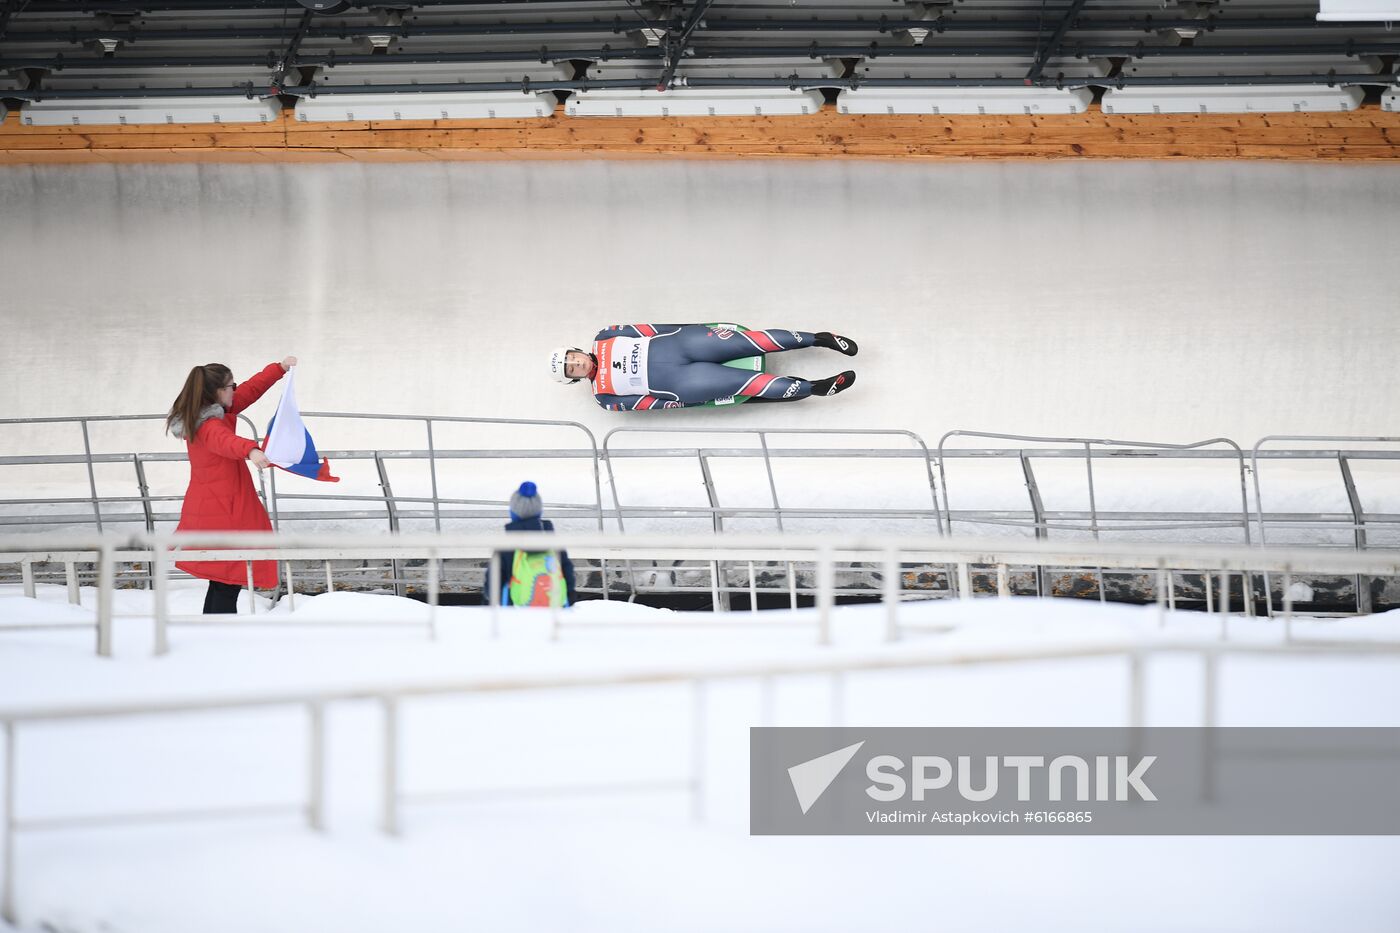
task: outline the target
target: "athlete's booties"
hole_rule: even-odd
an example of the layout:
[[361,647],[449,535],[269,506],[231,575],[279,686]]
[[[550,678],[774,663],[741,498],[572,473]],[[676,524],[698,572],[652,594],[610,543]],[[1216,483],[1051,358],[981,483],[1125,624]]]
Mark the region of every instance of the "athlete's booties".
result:
[[842,336],[829,332],[819,332],[814,335],[814,342],[816,346],[835,350],[851,357],[857,356],[858,348],[856,342],[847,337]]
[[833,396],[849,388],[855,383],[856,375],[855,371],[845,371],[834,376],[812,382],[812,395],[816,397],[826,397]]

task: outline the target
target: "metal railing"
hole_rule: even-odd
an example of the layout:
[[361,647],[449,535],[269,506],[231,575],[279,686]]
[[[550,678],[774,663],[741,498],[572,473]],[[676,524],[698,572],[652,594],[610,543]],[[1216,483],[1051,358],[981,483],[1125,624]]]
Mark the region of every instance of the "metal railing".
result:
[[[660,513],[668,515],[698,515],[711,517],[714,532],[723,532],[725,517],[772,517],[778,531],[784,531],[784,516],[806,515],[824,517],[870,517],[912,519],[938,518],[939,502],[928,446],[913,431],[889,429],[788,429],[776,428],[694,429],[655,429],[624,427],[610,430],[604,437],[602,449],[616,511],[619,530],[625,531],[624,515],[639,516]],[[917,458],[924,462],[931,508],[927,510],[846,508],[838,509],[802,509],[782,506],[773,469],[774,458],[882,459]],[[709,503],[707,507],[664,506],[623,506],[612,462],[619,457],[696,459]],[[723,507],[709,461],[718,458],[747,458],[760,457],[764,467],[771,507]],[[631,434],[655,438],[735,436],[758,438],[758,449],[710,446],[680,447],[645,447],[618,451],[612,443],[614,437]],[[873,438],[903,438],[913,442],[911,448],[825,448],[773,449],[768,438],[776,436],[788,437]]]
[[[628,520],[657,519],[700,520],[707,531],[721,532],[742,520],[770,520],[778,531],[799,523],[844,531],[865,523],[917,533],[930,519],[940,535],[965,525],[1026,530],[1040,540],[1057,533],[1086,534],[1096,539],[1112,534],[1235,531],[1248,543],[1266,544],[1267,529],[1288,526],[1316,536],[1347,529],[1357,550],[1372,547],[1366,529],[1400,527],[1400,514],[1366,513],[1349,464],[1358,459],[1397,460],[1400,451],[1270,449],[1277,441],[1394,442],[1394,438],[1322,438],[1270,435],[1255,444],[1247,464],[1240,446],[1226,437],[1186,444],[1004,434],[962,430],[946,432],[933,452],[916,432],[895,430],[754,429],[696,430],[617,428],[607,433],[600,448],[589,429],[577,422],[408,415],[312,412],[308,419],[399,422],[422,425],[424,448],[323,450],[333,461],[371,462],[379,489],[371,494],[319,485],[289,492],[272,471],[259,479],[274,527],[283,529],[317,520],[339,524],[368,519],[397,532],[416,524],[440,530],[451,521],[498,522],[506,517],[506,499],[445,496],[440,469],[449,462],[580,461],[591,471],[591,501],[548,501],[555,517],[584,518],[598,530],[628,531]],[[162,415],[0,420],[0,427],[71,424],[81,433],[79,453],[0,457],[0,466],[75,465],[86,468],[87,496],[46,498],[38,496],[0,498],[0,526],[142,527],[153,532],[179,516],[164,507],[181,496],[152,494],[146,471],[148,463],[184,461],[184,452],[96,451],[90,428],[105,422],[162,421]],[[1123,511],[1102,508],[1095,473],[1096,463],[1174,461],[1227,461],[1239,472],[1240,511]],[[917,479],[899,479],[899,491],[906,502],[926,495],[929,507],[799,507],[791,501],[800,488],[781,483],[775,463],[838,461],[830,481],[850,486],[851,465],[922,460]],[[1335,457],[1350,506],[1349,513],[1266,511],[1258,480],[1263,461]],[[756,568],[720,581],[687,568],[628,565],[615,580],[606,566],[589,569],[589,592],[606,592],[615,582],[631,595],[709,590],[725,603],[735,592],[757,597]],[[655,458],[696,462],[706,505],[638,504],[617,475],[621,462]],[[1028,502],[1025,509],[956,508],[947,469],[954,461],[1014,461]],[[574,448],[464,449],[439,446],[444,425],[482,425],[526,430],[549,429],[581,432],[583,441]],[[1089,508],[1074,510],[1047,509],[1032,461],[1041,459],[1082,460]],[[767,504],[731,505],[713,466],[721,460],[761,461]],[[427,467],[427,495],[408,495],[394,489],[393,463],[417,463]],[[130,463],[132,495],[101,495],[95,467]],[[777,447],[772,440],[823,436],[863,442],[859,447]],[[729,435],[753,439],[747,446],[676,446],[667,440]],[[1022,445],[962,449],[948,446],[954,438],[990,438]],[[32,514],[36,508],[84,502],[84,513]],[[1369,609],[1371,594],[1367,581],[1354,577],[1358,609]],[[791,566],[783,572],[789,604],[795,606],[800,589]],[[391,569],[395,591],[404,594],[412,576],[396,563]],[[1108,599],[1108,586],[1101,571],[1092,580],[1100,599]],[[626,446],[617,439],[640,435],[658,446]],[[1032,582],[1037,593],[1051,593],[1050,581],[1040,572]],[[607,469],[611,507],[603,503],[602,470]],[[1254,474],[1255,498],[1251,509],[1245,478]],[[907,446],[870,447],[894,438]],[[298,503],[332,508],[300,510]],[[257,429],[242,417],[256,439]]]
[[[321,519],[384,519],[391,531],[397,531],[404,520],[431,518],[435,530],[441,530],[443,518],[480,518],[494,521],[503,516],[507,500],[455,498],[440,495],[438,476],[440,463],[454,460],[584,459],[592,466],[593,501],[580,503],[550,501],[552,511],[587,514],[601,531],[603,524],[600,460],[596,439],[587,427],[578,422],[529,419],[316,412],[305,412],[303,418],[337,419],[418,423],[423,427],[426,447],[406,450],[319,450],[321,456],[337,461],[369,461],[374,464],[381,495],[373,496],[326,492],[286,492],[277,488],[276,470],[260,476],[260,491],[276,529],[285,521]],[[0,499],[0,508],[88,502],[93,516],[72,515],[0,516],[0,525],[66,525],[94,523],[99,531],[112,524],[142,523],[148,531],[155,531],[157,522],[177,521],[179,512],[158,512],[158,503],[183,501],[182,495],[152,496],[144,465],[154,462],[183,462],[188,459],[183,450],[154,452],[93,452],[90,424],[143,421],[164,422],[165,415],[134,415],[23,419],[0,419],[0,425],[76,424],[81,431],[82,452],[69,455],[0,456],[0,466],[86,464],[90,495],[82,499],[30,497]],[[587,443],[581,447],[502,450],[444,449],[435,445],[434,424],[498,425],[525,428],[562,428],[581,432]],[[388,463],[422,461],[428,466],[430,496],[415,496],[394,494]],[[135,496],[100,496],[94,464],[129,463],[133,464]],[[372,511],[350,509],[333,512],[288,512],[281,504],[285,502],[372,502],[380,507]],[[141,513],[103,515],[103,504],[141,503]],[[255,441],[262,437],[253,422],[240,413],[239,418]],[[451,506],[495,507],[490,511],[450,511]]]
[[[157,520],[174,520],[179,515],[156,515],[154,503],[183,500],[183,496],[151,496],[144,465],[153,462],[185,462],[188,458],[184,451],[150,452],[93,453],[91,426],[96,424],[145,421],[165,423],[166,415],[144,415],[96,416],[20,419],[0,419],[0,425],[72,424],[78,426],[82,442],[82,454],[19,456],[0,456],[0,466],[81,464],[86,467],[89,495],[83,498],[51,497],[0,498],[0,506],[64,505],[86,501],[92,510],[92,516],[67,515],[51,516],[0,516],[0,526],[11,524],[94,524],[99,532],[109,525],[141,520],[148,531],[154,531]],[[98,491],[95,464],[132,464],[137,496],[101,496]],[[103,503],[120,504],[139,502],[142,508],[140,516],[103,516]],[[252,421],[240,413],[238,420],[247,426],[255,440],[261,437]],[[267,499],[265,486],[258,491]]]
[[[1245,463],[1242,448],[1231,439],[1220,437],[1184,444],[1071,437],[1014,435],[954,429],[944,434],[937,445],[939,476],[945,491],[945,530],[952,535],[954,520],[943,463],[951,455],[973,458],[1014,456],[1020,463],[1031,510],[1029,520],[971,514],[962,515],[957,521],[978,524],[1003,524],[1034,528],[1036,538],[1046,538],[1051,528],[1090,532],[1096,541],[1104,530],[1131,531],[1144,529],[1118,524],[1106,529],[1102,522],[1132,520],[1145,513],[1116,514],[1099,512],[1097,505],[1093,464],[1095,459],[1171,458],[1192,456],[1215,445],[1222,445],[1227,449],[1218,453],[1208,452],[1208,456],[1233,456],[1238,465],[1241,507],[1237,516],[1194,517],[1184,522],[1174,516],[1160,519],[1149,528],[1240,528],[1246,545],[1250,543],[1250,521]],[[1089,508],[1087,513],[1070,511],[1050,512],[1045,509],[1031,461],[1036,458],[1067,458],[1083,459]],[[1035,443],[1073,444],[1071,449],[1012,448],[948,451],[946,444],[953,436]]]
[[[1250,543],[1248,498],[1243,453],[1238,444],[1227,438],[1214,438],[1186,444],[1177,444],[1071,437],[1016,435],[954,429],[941,436],[937,449],[939,476],[945,495],[944,531],[951,536],[954,532],[954,516],[944,462],[950,454],[946,445],[951,438],[962,437],[1030,443],[1073,444],[1074,448],[998,448],[958,451],[959,457],[1016,457],[1020,467],[1030,507],[1030,516],[1025,519],[1013,512],[960,512],[958,522],[1033,528],[1036,539],[1045,540],[1052,528],[1070,531],[1088,531],[1096,541],[1103,531],[1173,530],[1215,528],[1240,528],[1246,544]],[[1171,513],[1144,518],[1152,513],[1102,513],[1098,509],[1093,466],[1095,458],[1180,457],[1206,451],[1214,445],[1224,445],[1226,457],[1232,452],[1238,464],[1241,508],[1237,517],[1214,513],[1186,516]],[[1047,511],[1031,461],[1036,457],[1083,459],[1089,511]],[[1100,601],[1107,601],[1106,584],[1102,567],[1095,570]],[[1036,594],[1045,596],[1050,590],[1043,571],[1036,574]],[[1105,529],[1104,522],[1114,523]]]
[[[1400,437],[1331,436],[1309,435],[1271,435],[1260,439],[1251,450],[1251,466],[1254,479],[1255,508],[1260,544],[1267,544],[1268,527],[1304,527],[1315,530],[1321,527],[1350,533],[1354,547],[1358,550],[1368,549],[1367,526],[1390,526],[1390,530],[1400,529],[1400,514],[1366,513],[1350,464],[1356,460],[1400,460],[1400,448],[1377,450],[1341,448],[1309,450],[1291,448],[1284,451],[1274,451],[1275,457],[1293,461],[1306,460],[1336,460],[1350,512],[1343,514],[1318,513],[1306,518],[1294,515],[1271,515],[1264,511],[1259,466],[1261,451],[1267,445],[1282,441],[1337,444],[1377,443],[1400,445]],[[1358,573],[1354,580],[1358,611],[1369,613],[1372,608],[1372,594],[1369,580]]]
[[[314,418],[414,422],[423,424],[427,446],[425,450],[369,451],[327,451],[323,456],[346,460],[370,458],[375,462],[391,531],[398,531],[400,522],[406,519],[429,517],[427,513],[404,511],[404,504],[430,506],[434,530],[442,531],[443,505],[505,506],[506,500],[451,498],[440,497],[438,485],[438,462],[444,460],[498,459],[574,459],[586,456],[591,461],[594,497],[592,503],[573,503],[550,500],[550,510],[569,512],[591,512],[599,530],[604,528],[598,445],[592,431],[579,422],[556,420],[320,412],[305,412],[303,418]],[[580,431],[586,439],[587,446],[574,449],[472,450],[436,448],[434,438],[434,424],[466,424],[561,428]],[[427,460],[432,494],[427,497],[407,497],[393,493],[386,465],[388,460]],[[275,489],[274,471],[274,508],[277,498],[314,501],[335,501],[342,497],[324,493],[279,494]],[[493,512],[488,516],[494,521],[500,514]],[[466,517],[462,512],[448,517]]]

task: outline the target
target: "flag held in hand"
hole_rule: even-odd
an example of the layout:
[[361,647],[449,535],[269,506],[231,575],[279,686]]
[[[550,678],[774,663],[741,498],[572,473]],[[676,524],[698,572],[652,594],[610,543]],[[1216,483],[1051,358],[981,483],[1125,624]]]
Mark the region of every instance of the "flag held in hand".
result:
[[330,475],[328,461],[319,458],[314,442],[301,417],[294,390],[295,366],[287,374],[284,390],[276,412],[268,426],[263,448],[268,460],[275,466],[311,479],[329,482],[339,482],[339,478]]

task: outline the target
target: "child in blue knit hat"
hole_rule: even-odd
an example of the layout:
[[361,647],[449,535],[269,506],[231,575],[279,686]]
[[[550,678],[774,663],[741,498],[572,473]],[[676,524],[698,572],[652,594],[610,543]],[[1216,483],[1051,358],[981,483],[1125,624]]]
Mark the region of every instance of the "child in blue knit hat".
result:
[[[501,605],[563,607],[575,603],[574,569],[566,551],[530,551],[519,549],[513,552],[498,552],[501,587]],[[551,521],[542,518],[542,502],[535,483],[526,480],[511,496],[509,502],[510,522],[504,526],[506,531],[537,531],[552,532],[554,527]]]

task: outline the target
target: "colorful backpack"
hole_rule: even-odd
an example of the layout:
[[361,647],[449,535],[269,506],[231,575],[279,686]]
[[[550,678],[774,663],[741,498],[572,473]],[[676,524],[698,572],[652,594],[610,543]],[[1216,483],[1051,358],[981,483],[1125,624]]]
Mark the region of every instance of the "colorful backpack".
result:
[[515,550],[508,590],[511,606],[563,607],[566,603],[567,591],[557,553],[552,551],[533,551]]

